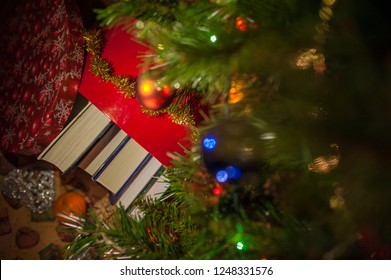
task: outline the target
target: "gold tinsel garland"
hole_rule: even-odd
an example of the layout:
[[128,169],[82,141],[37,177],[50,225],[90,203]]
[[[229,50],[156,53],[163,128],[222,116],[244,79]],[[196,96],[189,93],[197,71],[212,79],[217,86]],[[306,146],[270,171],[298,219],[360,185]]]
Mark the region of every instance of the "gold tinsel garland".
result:
[[[123,96],[134,98],[136,91],[136,82],[137,78],[133,76],[121,76],[113,75],[114,71],[111,63],[106,60],[101,56],[104,48],[104,36],[100,30],[93,30],[85,33],[84,37],[86,45],[86,50],[92,55],[90,69],[93,74],[100,77],[103,81],[110,82],[119,89],[125,95]],[[188,104],[180,104],[180,105],[172,103],[168,108],[154,111],[145,108],[140,105],[142,108],[142,112],[151,117],[155,117],[164,113],[168,113],[172,121],[177,124],[194,126],[195,124],[194,117],[192,113],[191,106]]]

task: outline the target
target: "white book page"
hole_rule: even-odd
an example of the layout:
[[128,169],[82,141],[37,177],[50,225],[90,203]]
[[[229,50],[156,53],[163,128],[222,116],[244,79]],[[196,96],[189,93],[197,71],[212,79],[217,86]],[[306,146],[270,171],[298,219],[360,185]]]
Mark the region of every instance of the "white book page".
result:
[[88,106],[88,107],[78,118],[77,116],[75,121],[70,123],[66,130],[58,136],[48,150],[45,150],[39,158],[40,159],[50,162],[64,172],[73,165],[74,165],[79,158],[84,155],[88,148],[99,136],[111,122],[109,118],[92,104]]

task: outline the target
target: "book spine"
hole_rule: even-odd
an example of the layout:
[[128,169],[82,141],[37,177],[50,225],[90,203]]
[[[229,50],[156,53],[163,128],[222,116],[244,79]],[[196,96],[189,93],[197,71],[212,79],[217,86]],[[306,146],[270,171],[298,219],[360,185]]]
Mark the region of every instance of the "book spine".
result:
[[[137,198],[143,196],[149,192],[153,187],[159,178],[163,173],[165,171],[165,167],[162,165],[155,173],[148,182],[142,190],[138,193]],[[134,210],[135,206],[135,200],[129,204],[126,208],[126,212],[129,214]]]
[[[79,164],[78,167],[84,170],[88,169],[90,164],[96,160],[96,159],[105,147],[115,136],[120,130],[120,128],[113,123],[113,124],[103,136],[99,139],[95,145],[86,155]],[[89,175],[95,175],[93,174],[89,173],[91,174]]]
[[114,194],[112,193],[109,198],[109,199],[112,204],[116,204],[124,193],[125,193],[128,188],[135,179],[152,158],[152,155],[148,154],[142,161],[135,170],[127,179],[121,187],[118,192]]
[[125,136],[125,137],[118,146],[111,154],[96,172],[93,174],[92,179],[96,181],[99,177],[105,170],[113,160],[120,152],[124,147],[131,139],[132,138],[128,135]]
[[95,145],[105,134],[114,124],[112,121],[110,121],[99,134],[87,147],[75,160],[68,168],[63,171],[64,174],[68,172],[73,168],[76,168],[83,159],[88,153]]

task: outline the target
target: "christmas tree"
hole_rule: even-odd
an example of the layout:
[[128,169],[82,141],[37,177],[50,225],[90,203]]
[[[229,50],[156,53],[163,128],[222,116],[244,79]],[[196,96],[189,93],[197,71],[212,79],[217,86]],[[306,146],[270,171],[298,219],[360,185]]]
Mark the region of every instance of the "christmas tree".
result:
[[[67,258],[79,258],[90,251],[94,251],[94,258],[119,259],[385,259],[391,258],[391,223],[387,220],[391,209],[391,173],[389,169],[391,135],[390,82],[389,22],[380,1],[360,1],[245,0],[166,0],[142,1],[117,1],[97,12],[97,17],[105,27],[122,25],[141,43],[154,51],[145,56],[145,64],[150,70],[140,74],[136,96],[146,111],[176,113],[204,116],[196,125],[186,121],[194,146],[183,155],[173,155],[173,164],[167,169],[166,176],[169,188],[159,200],[138,198],[137,205],[143,212],[143,217],[135,218],[128,215],[124,209],[115,210],[108,220],[102,220],[92,213],[85,221],[75,221],[78,235],[67,249]],[[150,81],[160,84],[151,90]],[[148,100],[151,93],[157,98]]]

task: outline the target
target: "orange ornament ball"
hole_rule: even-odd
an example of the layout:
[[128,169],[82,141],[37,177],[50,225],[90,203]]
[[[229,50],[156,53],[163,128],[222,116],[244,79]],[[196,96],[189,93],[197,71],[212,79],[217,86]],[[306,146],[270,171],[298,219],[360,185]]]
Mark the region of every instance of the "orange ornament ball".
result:
[[53,205],[53,212],[58,222],[65,222],[68,220],[65,218],[61,215],[69,216],[71,214],[76,215],[80,217],[85,213],[87,208],[87,204],[84,196],[76,192],[70,191],[72,192],[67,192],[60,195],[55,201]]
[[156,71],[148,71],[141,75],[140,76],[137,81],[136,93],[136,97],[140,104],[145,108],[151,110],[159,110],[168,107],[173,99],[175,94],[175,90],[169,85],[164,83],[160,77],[160,73]]

